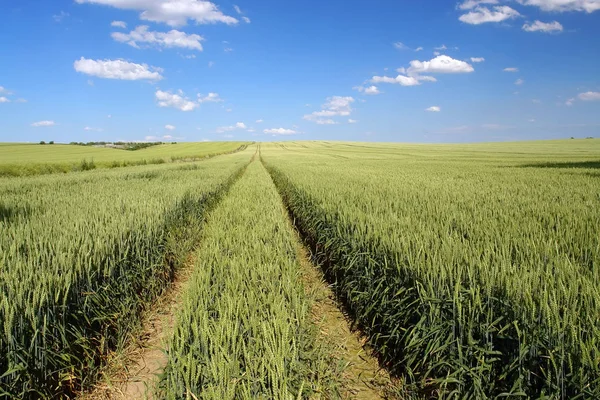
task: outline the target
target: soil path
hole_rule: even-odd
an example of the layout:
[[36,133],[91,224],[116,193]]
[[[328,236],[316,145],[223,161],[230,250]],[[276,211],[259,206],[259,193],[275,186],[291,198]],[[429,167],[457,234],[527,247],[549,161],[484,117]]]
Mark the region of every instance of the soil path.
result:
[[181,297],[185,290],[195,264],[194,252],[192,252],[185,264],[176,274],[175,278],[167,290],[149,309],[143,319],[142,329],[136,337],[132,338],[132,344],[121,354],[115,355],[104,375],[91,392],[81,395],[79,400],[154,400],[153,391],[168,361],[165,350],[167,341],[172,333],[176,313],[181,303]]
[[301,266],[301,272],[307,294],[315,299],[311,312],[312,319],[318,328],[320,335],[319,339],[325,342],[333,351],[332,356],[344,364],[342,388],[342,396],[346,399],[368,400],[389,398],[395,386],[388,372],[384,369],[380,368],[378,360],[372,355],[372,351],[366,346],[366,340],[359,331],[353,330],[351,320],[342,312],[343,308],[339,306],[333,291],[326,281],[320,268],[312,263],[309,250],[305,247],[282,201],[282,208],[287,217],[291,230],[295,233],[296,241],[296,254]]

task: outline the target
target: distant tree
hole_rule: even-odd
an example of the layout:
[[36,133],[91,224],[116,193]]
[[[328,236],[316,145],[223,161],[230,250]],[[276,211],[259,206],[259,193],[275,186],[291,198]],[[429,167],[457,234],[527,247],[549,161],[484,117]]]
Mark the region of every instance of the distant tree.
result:
[[46,142],[42,140],[42,141],[39,142],[40,145],[45,145],[46,143]]
[[52,145],[54,144],[54,141],[49,141],[49,144]]
[[573,137],[569,138],[572,139],[576,139]]

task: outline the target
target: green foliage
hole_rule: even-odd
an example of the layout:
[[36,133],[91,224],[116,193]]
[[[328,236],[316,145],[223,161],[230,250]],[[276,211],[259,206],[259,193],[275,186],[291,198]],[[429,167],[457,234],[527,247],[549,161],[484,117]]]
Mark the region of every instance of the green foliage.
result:
[[577,141],[564,141],[558,146],[548,143],[496,144],[441,146],[311,143],[289,143],[263,146],[263,157],[296,222],[336,289],[383,359],[397,373],[403,375],[416,397],[479,399],[506,397],[545,398],[600,398],[600,248],[597,241],[600,234],[599,180],[593,173],[597,163],[597,148],[584,149]]
[[85,145],[80,146],[55,144],[51,146],[42,146],[27,144],[4,144],[0,146],[0,177],[13,177],[78,171],[82,170],[82,160],[93,160],[95,168],[113,168],[140,165],[165,163],[169,161],[197,161],[203,159],[244,150],[248,144],[243,142],[205,142],[197,143],[162,144],[145,147],[130,151],[114,148],[89,146]]
[[126,170],[99,170],[75,173],[65,176],[19,178],[0,181],[0,345],[0,396],[19,399],[60,398],[69,396],[93,383],[108,353],[124,346],[131,330],[139,324],[140,311],[162,292],[197,240],[206,213],[234,181],[251,156],[250,151],[203,161],[195,170],[181,171],[174,165],[132,167]]
[[175,324],[175,334],[169,345],[169,362],[163,382],[163,390],[156,398],[173,399],[290,399],[311,398],[319,393],[332,394],[328,379],[330,367],[323,353],[315,345],[315,335],[309,314],[310,306],[299,278],[299,266],[295,253],[293,236],[277,191],[261,163],[257,161],[250,165],[242,179],[232,187],[230,194],[211,214],[205,229],[200,249],[196,254],[196,265]]

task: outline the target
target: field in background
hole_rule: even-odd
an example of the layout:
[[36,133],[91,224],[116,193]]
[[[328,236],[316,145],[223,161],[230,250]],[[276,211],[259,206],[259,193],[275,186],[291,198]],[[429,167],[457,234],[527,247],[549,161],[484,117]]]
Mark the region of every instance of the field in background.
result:
[[530,398],[600,398],[600,245],[600,139],[560,141],[459,145],[422,145],[316,142],[276,143],[261,146],[261,154],[301,232],[326,270],[337,291],[386,364],[406,380],[406,389],[415,394],[431,393],[475,399],[524,396]]
[[[291,238],[278,194],[353,321],[361,328],[384,365],[399,378],[398,398],[542,398],[547,399],[600,398],[600,139],[448,145],[330,142],[290,142],[251,144],[243,151],[195,162],[0,179],[0,398],[55,398],[94,384],[109,351],[123,347],[139,322],[138,315],[166,286],[181,263],[193,252],[198,257],[174,328],[161,395],[168,398],[205,398],[306,397],[311,390],[330,386],[310,363],[324,359],[311,350],[313,337],[305,313],[310,301],[302,296]],[[159,146],[135,151],[55,145],[0,145],[0,165],[15,165],[24,170],[34,165],[79,165],[83,152],[106,153],[104,167],[119,162],[110,156],[195,158],[199,151],[232,152],[245,143],[193,143]],[[19,163],[6,163],[11,147],[20,151]],[[68,161],[59,164],[61,150]]]
[[182,143],[158,145],[143,149],[132,151],[102,147],[56,144],[14,144],[6,143],[0,144],[0,176],[19,176],[92,169],[118,167],[145,164],[158,164],[175,160],[198,159],[231,152],[249,144],[248,142],[201,142],[199,143]]

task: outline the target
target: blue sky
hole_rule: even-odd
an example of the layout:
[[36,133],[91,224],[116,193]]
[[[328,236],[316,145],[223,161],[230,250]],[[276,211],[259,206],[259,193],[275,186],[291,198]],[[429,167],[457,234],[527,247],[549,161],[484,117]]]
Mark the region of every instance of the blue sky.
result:
[[600,136],[600,0],[468,0],[459,2],[435,0],[406,1],[376,0],[369,2],[349,0],[316,1],[236,0],[24,0],[0,2],[4,22],[0,27],[0,141],[174,140],[179,141],[224,140],[335,140],[421,142],[464,142]]

